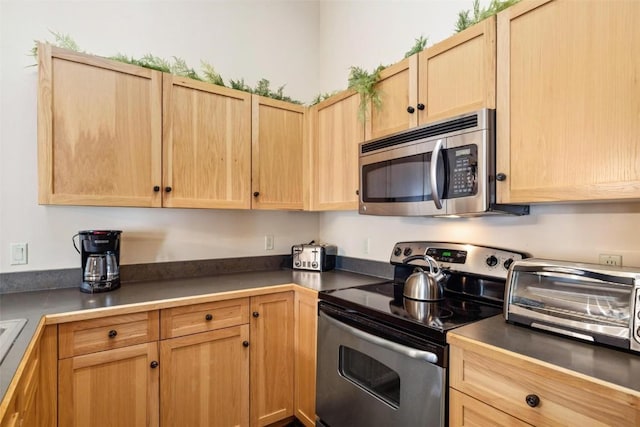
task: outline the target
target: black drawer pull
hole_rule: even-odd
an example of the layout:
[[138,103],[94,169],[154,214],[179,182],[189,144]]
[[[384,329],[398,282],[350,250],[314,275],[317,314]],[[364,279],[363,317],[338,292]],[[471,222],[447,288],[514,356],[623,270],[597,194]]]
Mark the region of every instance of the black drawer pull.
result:
[[113,338],[117,336],[117,331],[115,330],[110,330],[108,333],[109,338]]
[[540,403],[540,399],[537,395],[533,394],[529,394],[531,395],[527,395],[525,400],[526,400],[527,405],[533,408],[533,407],[537,407]]
[[210,321],[214,319],[213,318],[212,314],[205,314],[207,315],[205,317],[206,321]]

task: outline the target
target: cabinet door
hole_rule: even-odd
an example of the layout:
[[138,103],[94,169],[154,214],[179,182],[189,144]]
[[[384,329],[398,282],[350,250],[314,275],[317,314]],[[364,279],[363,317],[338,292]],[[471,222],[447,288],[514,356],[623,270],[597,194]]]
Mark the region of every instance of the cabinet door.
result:
[[358,161],[358,144],[364,140],[364,124],[358,117],[359,95],[353,91],[344,91],[312,107],[310,112],[311,128],[311,159],[310,170],[312,183],[311,184],[310,204],[312,210],[358,210],[358,198],[357,193],[359,186]]
[[418,58],[416,54],[383,70],[379,81],[376,86],[381,102],[380,109],[370,104],[367,111],[369,115],[365,127],[365,140],[378,138],[416,126],[418,122],[417,97],[417,86]]
[[75,426],[109,427],[120,426],[158,426],[159,400],[159,371],[152,366],[157,366],[158,354],[157,342],[154,342],[63,359],[58,362],[59,370],[58,410],[60,427]]
[[242,343],[249,343],[249,325],[243,325],[166,340],[160,342],[161,360],[161,425],[166,426],[214,427],[249,426],[249,348]]
[[298,105],[254,95],[252,102],[252,190],[253,194],[252,209],[303,209],[304,196],[303,191],[303,154],[306,137],[305,122],[306,107]]
[[248,209],[250,205],[251,141],[251,94],[186,78],[164,74],[163,113],[163,206],[170,207]]
[[317,292],[304,289],[296,291],[294,312],[295,322],[295,365],[294,386],[295,390],[294,397],[295,417],[307,427],[315,427],[316,368],[317,310]]
[[122,206],[161,206],[161,195],[153,189],[161,184],[161,120],[162,74],[156,71],[53,47],[47,44],[39,44],[38,145],[39,204]]
[[496,17],[491,17],[419,53],[418,78],[418,103],[425,107],[418,110],[420,124],[447,118],[482,108],[495,108],[496,100]]
[[498,15],[498,98],[497,171],[506,174],[506,180],[497,183],[498,203],[633,199],[640,198],[640,121],[637,116],[640,109],[640,57],[637,53],[640,42],[637,19],[640,14],[640,1],[559,1],[540,0],[520,3]]
[[251,398],[250,402],[251,426],[264,426],[288,417],[293,416],[294,342],[293,292],[284,292],[275,294],[264,295],[251,298],[251,309],[252,313],[251,328],[250,362],[251,366]]

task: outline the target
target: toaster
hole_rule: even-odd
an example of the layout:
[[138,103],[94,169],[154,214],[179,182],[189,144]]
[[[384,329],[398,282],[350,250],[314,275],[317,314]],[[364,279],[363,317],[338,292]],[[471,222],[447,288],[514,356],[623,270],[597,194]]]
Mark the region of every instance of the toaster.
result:
[[292,269],[297,270],[326,271],[334,269],[335,267],[337,251],[337,247],[333,245],[323,244],[316,244],[312,241],[311,243],[292,246]]
[[604,344],[640,353],[640,268],[614,267],[597,264],[575,263],[531,258],[514,262],[508,274],[505,295],[504,316],[508,322],[527,326],[595,343]]

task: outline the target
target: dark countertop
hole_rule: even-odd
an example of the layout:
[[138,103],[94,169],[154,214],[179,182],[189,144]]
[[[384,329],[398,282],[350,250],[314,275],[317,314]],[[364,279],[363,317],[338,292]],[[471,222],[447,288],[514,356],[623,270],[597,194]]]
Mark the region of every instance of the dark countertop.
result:
[[526,327],[507,323],[502,316],[495,316],[456,329],[450,333],[477,341],[550,364],[632,390],[640,393],[640,355],[579,341]]
[[293,271],[288,269],[283,270],[227,274],[205,277],[129,283],[123,283],[121,288],[110,292],[95,294],[81,293],[78,288],[68,288],[16,293],[0,294],[0,320],[19,318],[27,318],[27,323],[0,365],[0,399],[4,396],[30,341],[33,337],[41,318],[45,315],[153,302],[255,288],[294,283],[316,291],[344,288],[380,282],[387,279],[337,270],[322,272]]

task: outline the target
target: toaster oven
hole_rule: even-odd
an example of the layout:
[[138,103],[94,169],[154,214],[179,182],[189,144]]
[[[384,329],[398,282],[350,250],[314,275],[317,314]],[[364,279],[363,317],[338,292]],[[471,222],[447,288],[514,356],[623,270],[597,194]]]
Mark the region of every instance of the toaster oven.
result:
[[335,269],[337,251],[337,247],[333,245],[309,243],[311,244],[302,244],[292,246],[292,266],[294,270],[300,270],[323,271],[331,270]]
[[514,262],[508,274],[505,298],[504,315],[508,322],[525,325],[535,328],[565,335],[587,341],[609,345],[640,353],[640,268],[614,267],[595,264],[575,263],[531,258]]

